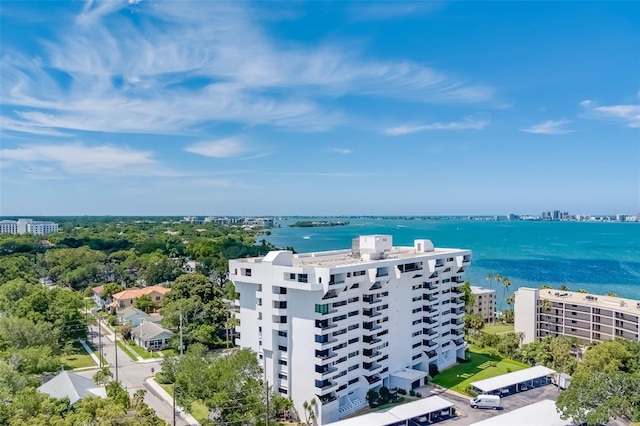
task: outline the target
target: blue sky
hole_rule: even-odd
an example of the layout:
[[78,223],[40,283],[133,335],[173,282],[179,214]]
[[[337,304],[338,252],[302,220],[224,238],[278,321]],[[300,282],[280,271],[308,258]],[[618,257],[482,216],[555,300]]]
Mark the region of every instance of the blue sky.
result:
[[276,2],[139,1],[119,2],[1,2],[0,100],[0,215],[245,215],[413,214],[417,215],[534,213],[553,208],[578,213],[634,213],[640,211],[640,3],[636,2]]

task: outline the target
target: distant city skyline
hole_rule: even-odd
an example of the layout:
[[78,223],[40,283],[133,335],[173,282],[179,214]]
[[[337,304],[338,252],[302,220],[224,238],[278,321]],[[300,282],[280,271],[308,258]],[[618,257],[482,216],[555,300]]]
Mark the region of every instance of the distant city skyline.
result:
[[538,215],[545,210],[591,215],[636,215],[640,210],[640,2],[305,2],[155,2],[131,0],[100,2],[37,2],[3,1],[0,28],[3,54],[0,58],[0,216],[113,215],[275,215],[417,215]]

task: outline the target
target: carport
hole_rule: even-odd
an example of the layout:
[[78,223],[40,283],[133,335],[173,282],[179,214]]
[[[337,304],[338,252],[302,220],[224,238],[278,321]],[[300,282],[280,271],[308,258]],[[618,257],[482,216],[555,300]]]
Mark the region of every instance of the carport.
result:
[[550,382],[549,376],[556,373],[556,371],[543,366],[536,366],[530,368],[475,382],[470,383],[470,386],[479,393],[488,394],[497,394],[499,395],[522,391],[545,384]]
[[398,426],[413,425],[416,423],[410,422],[424,417],[430,422],[447,416],[452,415],[452,408],[454,404],[438,396],[433,396],[397,406],[389,409],[341,420],[328,425],[332,426]]

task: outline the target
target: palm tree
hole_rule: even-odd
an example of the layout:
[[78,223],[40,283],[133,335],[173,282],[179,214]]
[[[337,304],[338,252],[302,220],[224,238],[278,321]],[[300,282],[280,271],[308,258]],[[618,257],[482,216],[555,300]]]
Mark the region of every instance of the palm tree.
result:
[[570,290],[568,286],[565,284],[563,284],[559,289],[563,291],[568,291]]
[[577,292],[580,293],[587,293],[589,292],[585,289],[578,289]]
[[542,284],[540,288],[543,289],[553,289],[553,287],[547,284]]
[[507,300],[508,298],[508,294],[510,283],[510,279],[506,278],[503,278],[502,281],[504,288],[504,292],[505,304],[508,304]]
[[548,299],[541,299],[539,302],[539,307],[543,310],[547,311],[551,309],[553,305],[551,301]]
[[509,305],[513,305],[515,302],[515,294],[511,293],[506,299],[506,303]]
[[305,401],[303,402],[303,406],[305,417],[305,421],[307,425],[308,426],[310,426],[313,421],[315,418],[315,410],[317,403],[315,398],[313,398],[309,401]]
[[491,289],[491,283],[494,277],[492,274],[488,274],[487,277],[488,282],[489,280],[489,289]]
[[496,273],[494,276],[494,278],[496,282],[496,299],[498,299],[498,297],[500,290],[499,284],[500,284],[502,280],[502,276],[500,273]]
[[93,377],[93,380],[96,384],[101,385],[105,385],[110,382],[113,378],[113,374],[111,372],[108,367],[104,367],[97,371]]
[[611,291],[607,293],[606,296],[614,297],[618,297],[618,296],[615,292]]

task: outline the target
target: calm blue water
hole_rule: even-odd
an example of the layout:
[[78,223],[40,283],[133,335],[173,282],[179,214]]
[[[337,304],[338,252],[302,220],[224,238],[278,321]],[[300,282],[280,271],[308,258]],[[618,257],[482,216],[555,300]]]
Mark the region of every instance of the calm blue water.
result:
[[465,276],[473,285],[488,286],[487,275],[498,273],[511,280],[510,292],[522,286],[538,287],[545,283],[555,287],[565,284],[572,290],[583,289],[596,294],[603,294],[612,291],[623,297],[640,299],[640,223],[531,222],[527,221],[507,222],[493,222],[442,220],[414,220],[359,218],[321,218],[325,220],[348,220],[350,225],[319,228],[289,228],[288,224],[310,218],[297,218],[278,222],[283,227],[272,229],[271,236],[259,236],[258,240],[264,238],[279,247],[291,246],[298,252],[307,252],[349,248],[353,237],[368,234],[391,234],[395,245],[413,245],[413,239],[430,238],[436,247],[449,247],[473,250],[472,264]]

